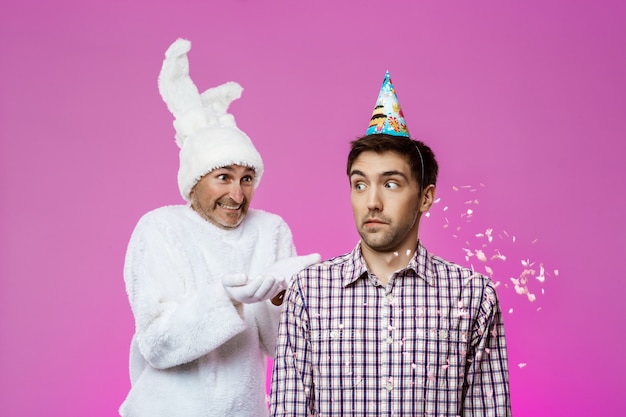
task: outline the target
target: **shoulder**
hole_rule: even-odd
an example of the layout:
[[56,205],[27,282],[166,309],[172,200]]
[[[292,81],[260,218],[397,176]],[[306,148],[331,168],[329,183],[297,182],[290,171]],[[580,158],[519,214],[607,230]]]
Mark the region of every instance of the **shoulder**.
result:
[[478,286],[484,288],[493,286],[493,282],[491,278],[474,270],[451,261],[447,260],[435,255],[431,255],[429,258],[438,278],[446,278],[453,281],[458,280],[466,282],[472,282],[473,286]]
[[352,253],[348,253],[323,260],[318,263],[310,265],[302,270],[297,275],[297,279],[305,285],[318,285],[322,286],[333,285],[342,285],[343,279],[352,276],[356,273],[358,273]]
[[177,218],[182,216],[184,212],[189,210],[188,206],[182,205],[168,205],[151,210],[146,213],[140,218],[139,222],[152,222],[170,218]]
[[254,209],[250,208],[246,216],[250,222],[260,223],[277,224],[283,223],[286,224],[282,217],[276,214],[268,212],[263,210],[258,209]]
[[436,256],[432,256],[431,259],[436,274],[437,284],[440,288],[455,288],[461,291],[466,296],[480,301],[487,308],[491,308],[499,303],[496,286],[498,286],[489,276],[479,273],[474,270]]
[[246,216],[246,222],[249,226],[257,228],[266,232],[271,230],[275,233],[282,233],[286,232],[291,233],[290,229],[288,225],[281,216],[263,210],[255,209],[249,209],[249,210]]
[[324,260],[317,265],[322,268],[329,269],[340,267],[346,265],[354,265],[354,258],[353,253],[349,252],[344,254],[340,255]]
[[133,233],[136,234],[148,231],[163,231],[180,229],[184,224],[194,222],[190,214],[191,211],[189,207],[184,205],[173,205],[169,206],[164,206],[150,211],[144,214],[139,220]]

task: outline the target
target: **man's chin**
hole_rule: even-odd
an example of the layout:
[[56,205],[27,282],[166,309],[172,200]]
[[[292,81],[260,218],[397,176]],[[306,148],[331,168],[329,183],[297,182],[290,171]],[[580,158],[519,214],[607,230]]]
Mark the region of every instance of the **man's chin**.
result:
[[378,252],[385,252],[389,250],[389,242],[385,241],[384,236],[374,236],[370,233],[361,233],[361,240],[371,249]]
[[232,222],[224,222],[220,225],[225,229],[234,229],[238,227],[239,227],[243,220],[243,217],[242,217],[236,221]]
[[235,218],[216,218],[210,219],[210,222],[220,228],[227,230],[234,229],[238,227],[242,222],[245,217],[245,213]]

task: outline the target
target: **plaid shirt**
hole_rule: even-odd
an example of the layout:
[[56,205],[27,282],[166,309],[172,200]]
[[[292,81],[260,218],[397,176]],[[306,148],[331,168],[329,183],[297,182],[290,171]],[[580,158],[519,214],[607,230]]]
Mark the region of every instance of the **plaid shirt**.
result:
[[502,316],[493,282],[484,276],[429,254],[421,244],[406,269],[396,272],[385,287],[373,274],[368,273],[359,245],[350,253],[307,268],[293,279],[287,292],[281,319],[272,379],[270,414],[275,417],[420,416],[481,416],[511,416],[506,347]]

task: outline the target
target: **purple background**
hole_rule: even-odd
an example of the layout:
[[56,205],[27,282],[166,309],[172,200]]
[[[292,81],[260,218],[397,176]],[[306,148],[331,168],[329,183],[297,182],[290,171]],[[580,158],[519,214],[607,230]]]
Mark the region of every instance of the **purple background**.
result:
[[[351,250],[356,241],[344,168],[349,141],[365,132],[385,71],[389,69],[411,132],[434,147],[441,165],[437,202],[420,235],[432,252],[483,271],[492,268],[502,302],[509,345],[513,410],[516,416],[618,416],[626,409],[624,314],[626,235],[623,213],[626,178],[622,152],[626,122],[626,3],[619,1],[540,0],[378,1],[78,1],[8,1],[0,7],[0,416],[114,416],[129,387],[127,356],[133,324],[123,285],[122,270],[126,245],[138,217],[154,207],[180,203],[176,182],[178,159],[171,116],[158,93],[156,80],[165,50],[177,36],[191,39],[191,76],[201,90],[233,79],[245,86],[243,97],[231,106],[240,127],[250,135],[265,159],[266,172],[252,206],[280,214],[290,223],[300,253],[320,252],[325,258]],[[516,293],[512,280],[532,268],[527,286],[536,301]],[[505,255],[506,261],[466,257],[466,250]],[[493,242],[476,235],[492,228]],[[545,282],[537,279],[540,264],[545,267]]]

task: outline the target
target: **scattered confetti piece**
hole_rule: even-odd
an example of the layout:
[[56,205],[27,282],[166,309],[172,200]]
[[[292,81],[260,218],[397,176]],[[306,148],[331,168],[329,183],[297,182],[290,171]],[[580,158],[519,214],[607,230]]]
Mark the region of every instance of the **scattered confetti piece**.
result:
[[544,264],[540,264],[539,273],[540,274],[536,276],[536,278],[539,282],[543,282],[545,281],[545,277],[544,273],[545,271],[543,265]]

